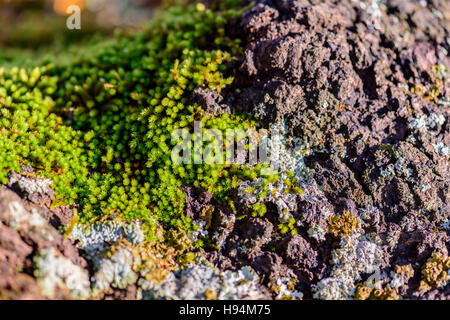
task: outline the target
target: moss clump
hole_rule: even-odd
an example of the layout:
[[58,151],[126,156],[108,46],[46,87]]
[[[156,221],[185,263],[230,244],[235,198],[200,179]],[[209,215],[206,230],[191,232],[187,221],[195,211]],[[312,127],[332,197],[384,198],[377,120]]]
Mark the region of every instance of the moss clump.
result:
[[296,220],[292,217],[291,217],[284,223],[280,223],[278,226],[278,228],[282,234],[286,234],[297,235],[298,233],[298,232],[295,225],[296,224]]
[[252,214],[254,217],[261,216],[261,217],[264,216],[267,211],[266,205],[263,203],[255,203],[252,208]]
[[423,291],[427,291],[433,288],[437,288],[446,283],[448,279],[448,273],[450,269],[450,257],[441,255],[435,252],[427,261],[422,271],[422,279],[419,290]]
[[[223,132],[227,129],[245,129],[256,124],[247,117],[231,114],[218,117],[207,116],[199,106],[188,104],[192,91],[200,85],[220,92],[233,79],[222,76],[227,64],[240,50],[238,39],[229,39],[225,33],[225,25],[230,18],[239,16],[242,10],[233,9],[234,1],[212,3],[211,9],[196,3],[185,5],[176,3],[159,13],[149,25],[137,33],[117,32],[115,38],[81,48],[76,57],[59,62],[55,59],[44,61],[40,67],[30,70],[14,68],[0,71],[0,183],[6,183],[9,171],[20,172],[22,163],[38,169],[35,173],[52,179],[57,199],[56,203],[75,204],[79,207],[78,222],[86,224],[111,218],[127,221],[139,220],[149,240],[175,241],[186,238],[175,232],[185,235],[196,228],[184,214],[185,196],[180,187],[186,185],[199,186],[211,192],[218,201],[229,201],[229,191],[237,186],[240,181],[254,179],[260,175],[260,166],[252,169],[239,165],[194,164],[180,165],[171,162],[171,149],[175,144],[171,139],[171,131],[181,128],[193,129],[194,121],[202,121],[203,130],[214,128]],[[163,239],[156,234],[160,227],[172,231],[163,233]],[[189,245],[180,245],[184,250]]]
[[344,210],[341,216],[333,215],[328,218],[328,232],[334,236],[337,237],[349,236],[350,235],[359,228],[359,222],[357,218],[349,213],[347,210]]

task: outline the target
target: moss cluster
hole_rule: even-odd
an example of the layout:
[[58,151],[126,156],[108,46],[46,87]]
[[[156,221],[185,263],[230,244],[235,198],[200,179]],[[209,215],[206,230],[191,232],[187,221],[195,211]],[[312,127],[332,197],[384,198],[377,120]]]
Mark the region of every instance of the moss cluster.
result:
[[[177,230],[186,233],[196,228],[184,214],[185,196],[180,187],[186,185],[196,185],[208,190],[220,201],[229,201],[228,192],[241,181],[256,179],[262,166],[250,169],[241,165],[177,165],[171,161],[171,149],[175,144],[171,139],[171,132],[178,128],[192,129],[195,120],[202,121],[203,129],[214,128],[223,131],[227,129],[246,129],[255,123],[247,117],[227,113],[219,117],[207,116],[199,106],[188,104],[191,93],[198,85],[220,91],[233,80],[222,75],[226,65],[240,50],[238,39],[229,39],[224,31],[227,21],[240,15],[243,9],[235,10],[236,1],[220,1],[207,8],[202,3],[184,4],[173,4],[159,13],[151,23],[141,31],[130,33],[118,31],[114,38],[79,50],[76,58],[60,61],[53,59],[45,61],[37,68],[30,70],[14,68],[0,71],[0,183],[6,183],[9,171],[20,172],[22,163],[36,168],[36,174],[52,179],[58,204],[76,204],[79,208],[78,222],[85,223],[112,218],[118,218],[125,221],[140,220],[149,239],[157,239],[156,230],[161,226],[166,230]],[[171,232],[166,232],[163,237],[170,237]]]
[[0,183],[7,184],[8,172],[21,170],[21,164],[31,165],[36,168],[41,175],[52,178],[60,199],[64,198],[70,201],[75,200],[81,190],[80,186],[87,181],[88,167],[87,169],[88,160],[84,152],[81,133],[64,124],[63,119],[54,113],[55,103],[51,97],[56,91],[58,78],[45,74],[48,69],[44,67],[27,71],[23,69],[13,68],[8,70],[0,69]]

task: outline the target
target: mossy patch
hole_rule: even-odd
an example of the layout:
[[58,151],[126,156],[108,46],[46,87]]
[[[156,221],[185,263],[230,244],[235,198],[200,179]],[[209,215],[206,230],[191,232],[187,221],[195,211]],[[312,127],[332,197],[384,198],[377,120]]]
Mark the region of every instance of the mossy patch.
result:
[[[229,201],[229,193],[240,181],[252,179],[259,175],[259,168],[252,169],[237,165],[217,165],[213,164],[179,165],[171,162],[171,132],[179,128],[191,128],[195,120],[202,121],[203,129],[214,128],[223,131],[227,129],[245,129],[256,124],[247,116],[228,114],[216,117],[205,114],[201,107],[188,103],[195,87],[206,87],[219,92],[233,80],[223,75],[227,63],[240,52],[239,39],[229,39],[225,32],[226,22],[242,13],[234,1],[216,2],[209,8],[199,3],[183,4],[176,2],[157,14],[154,20],[138,32],[117,31],[113,40],[108,39],[82,48],[75,57],[61,61],[51,59],[30,70],[16,68],[0,69],[0,183],[7,183],[9,171],[21,172],[21,165],[29,165],[36,168],[36,173],[52,180],[56,198],[55,204],[75,204],[78,208],[77,222],[85,224],[112,219],[127,221],[139,220],[148,240],[177,241],[196,228],[184,214],[185,196],[180,187],[187,185],[196,185],[208,190],[220,201]],[[187,250],[190,245],[180,245],[181,251]]]

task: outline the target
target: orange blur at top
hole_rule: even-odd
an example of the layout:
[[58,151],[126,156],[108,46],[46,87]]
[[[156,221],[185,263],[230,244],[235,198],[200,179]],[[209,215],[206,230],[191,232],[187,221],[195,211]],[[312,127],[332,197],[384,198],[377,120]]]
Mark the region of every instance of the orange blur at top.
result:
[[66,15],[67,13],[67,8],[72,5],[77,5],[82,10],[84,9],[85,5],[85,0],[54,0],[53,3],[53,7],[55,12],[62,15]]

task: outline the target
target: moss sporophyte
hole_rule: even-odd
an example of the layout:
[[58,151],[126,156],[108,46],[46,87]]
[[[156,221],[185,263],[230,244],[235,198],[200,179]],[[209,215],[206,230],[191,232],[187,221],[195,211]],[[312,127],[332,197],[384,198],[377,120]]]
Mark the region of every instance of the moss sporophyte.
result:
[[[150,24],[137,32],[117,31],[114,39],[82,47],[76,56],[62,62],[57,59],[47,59],[33,69],[14,68],[0,69],[0,183],[7,184],[9,172],[21,172],[23,165],[34,167],[36,176],[51,179],[55,195],[55,204],[77,204],[77,223],[87,224],[113,217],[123,221],[139,221],[149,241],[161,238],[161,228],[186,233],[196,229],[184,212],[186,199],[181,187],[188,185],[198,186],[210,191],[217,200],[230,202],[230,191],[242,181],[258,179],[264,166],[248,166],[232,163],[179,163],[172,161],[172,149],[178,144],[172,140],[172,132],[194,126],[194,121],[201,121],[204,130],[215,130],[224,134],[229,130],[245,132],[257,124],[246,115],[229,114],[214,117],[205,114],[200,106],[189,104],[190,97],[195,87],[205,87],[219,92],[233,80],[222,75],[227,63],[241,51],[239,39],[229,39],[225,32],[225,23],[241,14],[242,10],[233,9],[233,1],[216,2],[212,9],[195,3],[189,5],[173,4],[157,14]],[[255,214],[263,215],[266,207],[262,204],[255,207]],[[162,238],[170,238],[171,232],[163,232]],[[212,146],[201,146],[204,151]]]

